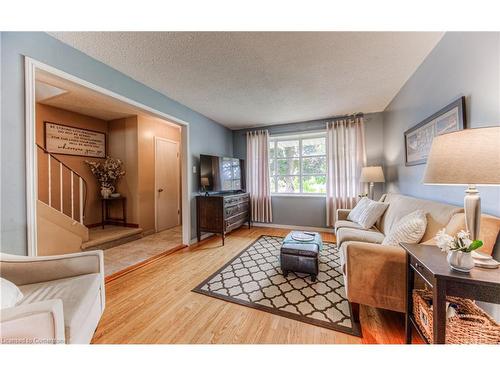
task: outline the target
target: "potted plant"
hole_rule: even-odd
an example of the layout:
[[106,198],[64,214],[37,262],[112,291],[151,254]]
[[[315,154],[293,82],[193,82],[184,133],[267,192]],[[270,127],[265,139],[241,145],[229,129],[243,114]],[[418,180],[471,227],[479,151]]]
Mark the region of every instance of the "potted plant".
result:
[[435,237],[437,244],[437,246],[448,253],[447,260],[452,269],[463,272],[469,272],[474,266],[474,262],[471,253],[482,246],[483,242],[480,240],[471,240],[469,232],[462,230],[458,232],[456,236],[451,236],[445,233],[445,229],[441,229]]
[[92,173],[97,179],[101,189],[101,194],[103,198],[108,199],[115,190],[116,184],[118,181],[125,173],[123,169],[123,162],[119,159],[117,159],[107,156],[104,162],[86,161],[85,162],[90,168]]

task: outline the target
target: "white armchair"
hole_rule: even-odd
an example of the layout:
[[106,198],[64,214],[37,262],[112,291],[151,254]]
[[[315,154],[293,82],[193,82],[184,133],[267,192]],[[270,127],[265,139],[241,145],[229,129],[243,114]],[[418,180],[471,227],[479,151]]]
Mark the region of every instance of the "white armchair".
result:
[[97,250],[73,254],[37,257],[18,256],[0,253],[0,276],[16,284],[23,294],[23,298],[16,306],[0,310],[0,338],[3,343],[76,343],[89,344],[105,307],[105,296],[103,258],[102,250]]

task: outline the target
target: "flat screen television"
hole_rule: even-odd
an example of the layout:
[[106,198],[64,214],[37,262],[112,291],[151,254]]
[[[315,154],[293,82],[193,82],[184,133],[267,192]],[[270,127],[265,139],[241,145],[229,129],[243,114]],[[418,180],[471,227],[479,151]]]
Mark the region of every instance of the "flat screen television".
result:
[[211,192],[227,192],[240,191],[245,189],[244,170],[244,161],[236,158],[207,155],[200,155],[200,191]]

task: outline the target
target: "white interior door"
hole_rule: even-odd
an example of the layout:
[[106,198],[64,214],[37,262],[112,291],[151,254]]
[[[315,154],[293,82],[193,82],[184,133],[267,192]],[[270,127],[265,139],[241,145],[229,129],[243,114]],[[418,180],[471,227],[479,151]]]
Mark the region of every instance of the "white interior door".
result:
[[161,138],[156,138],[155,157],[155,183],[156,205],[156,230],[160,231],[180,225],[180,173],[179,150],[179,143],[169,140]]

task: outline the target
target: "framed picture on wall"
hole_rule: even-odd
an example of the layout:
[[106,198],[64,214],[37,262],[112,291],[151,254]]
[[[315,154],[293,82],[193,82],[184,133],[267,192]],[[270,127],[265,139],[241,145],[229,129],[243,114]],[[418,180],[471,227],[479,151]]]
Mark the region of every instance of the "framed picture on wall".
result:
[[461,130],[466,127],[465,104],[465,97],[461,97],[427,118],[404,133],[405,143],[405,165],[409,166],[425,164],[432,144],[433,138],[439,135]]
[[45,148],[49,153],[89,157],[102,158],[106,158],[106,134],[102,132],[78,128],[66,125],[58,124],[46,121],[44,125]]

